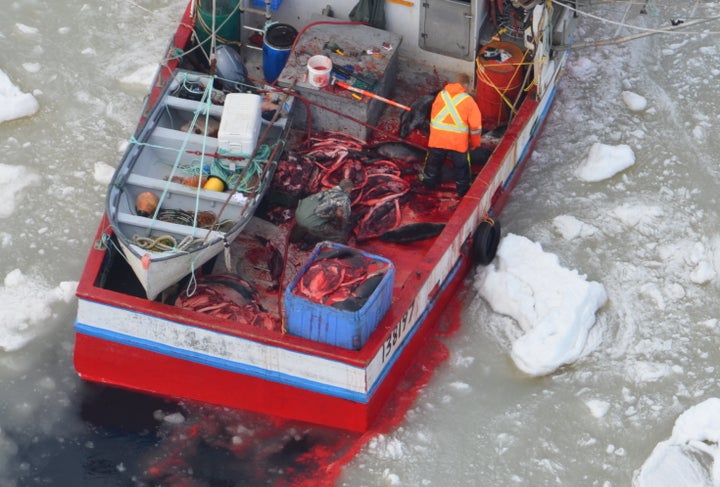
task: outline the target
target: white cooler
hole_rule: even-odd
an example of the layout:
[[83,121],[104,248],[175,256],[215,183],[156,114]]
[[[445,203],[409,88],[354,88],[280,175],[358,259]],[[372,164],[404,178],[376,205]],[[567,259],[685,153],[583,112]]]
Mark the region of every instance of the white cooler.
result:
[[220,153],[250,155],[254,150],[258,140],[261,124],[261,96],[247,93],[231,93],[226,95],[218,133],[218,144]]

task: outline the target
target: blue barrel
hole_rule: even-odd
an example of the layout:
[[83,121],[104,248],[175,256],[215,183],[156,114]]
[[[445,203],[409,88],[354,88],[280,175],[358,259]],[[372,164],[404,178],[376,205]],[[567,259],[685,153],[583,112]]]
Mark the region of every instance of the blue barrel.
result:
[[263,70],[264,76],[267,82],[272,83],[278,78],[286,63],[292,46],[298,33],[296,29],[289,24],[275,23],[267,28],[264,36],[263,45]]

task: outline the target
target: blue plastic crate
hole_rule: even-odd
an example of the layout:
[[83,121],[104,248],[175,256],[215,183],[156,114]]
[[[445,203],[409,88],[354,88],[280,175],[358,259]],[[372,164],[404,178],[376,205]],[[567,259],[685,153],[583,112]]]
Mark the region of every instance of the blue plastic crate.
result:
[[[322,242],[316,246],[308,261],[285,291],[286,329],[290,334],[352,350],[358,350],[364,345],[391,305],[395,271],[392,262],[382,257],[362,252],[340,244],[329,242]],[[362,307],[356,311],[349,311],[318,303],[293,293],[300,280],[322,250],[333,249],[350,249],[361,254],[365,257],[385,263],[387,267],[385,275]]]
[[[265,7],[265,0],[253,0],[253,5],[254,7],[264,9]],[[272,11],[276,11],[279,7],[282,2],[282,0],[272,0],[271,3],[271,9]]]

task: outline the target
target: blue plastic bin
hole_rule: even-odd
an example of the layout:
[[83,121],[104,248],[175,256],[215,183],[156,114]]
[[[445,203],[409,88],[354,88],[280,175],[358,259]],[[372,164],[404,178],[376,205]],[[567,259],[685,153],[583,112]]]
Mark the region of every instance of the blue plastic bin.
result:
[[363,307],[356,311],[349,311],[326,306],[297,295],[292,292],[306,271],[313,263],[320,252],[329,248],[351,248],[340,244],[329,242],[322,242],[316,246],[308,261],[285,291],[286,329],[290,334],[352,350],[358,350],[364,345],[391,305],[395,271],[392,262],[382,257],[362,252],[356,249],[352,249],[366,257],[386,263],[388,266],[384,276],[373,293],[367,300]]
[[[253,0],[253,7],[265,9],[265,1],[263,0]],[[272,11],[276,11],[279,7],[282,2],[282,0],[272,0],[271,3],[271,9]]]

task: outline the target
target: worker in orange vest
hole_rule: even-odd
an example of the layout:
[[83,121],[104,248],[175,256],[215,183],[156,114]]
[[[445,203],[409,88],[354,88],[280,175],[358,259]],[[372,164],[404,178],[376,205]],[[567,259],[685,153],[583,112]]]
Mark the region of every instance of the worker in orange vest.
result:
[[431,109],[430,118],[430,132],[426,157],[424,167],[419,179],[427,188],[434,189],[439,184],[441,168],[447,156],[452,160],[454,167],[457,193],[462,197],[468,190],[470,186],[471,171],[469,151],[480,146],[482,125],[482,117],[479,109],[475,101],[467,92],[470,81],[468,74],[461,73],[456,78],[455,82],[447,84],[437,95]]

